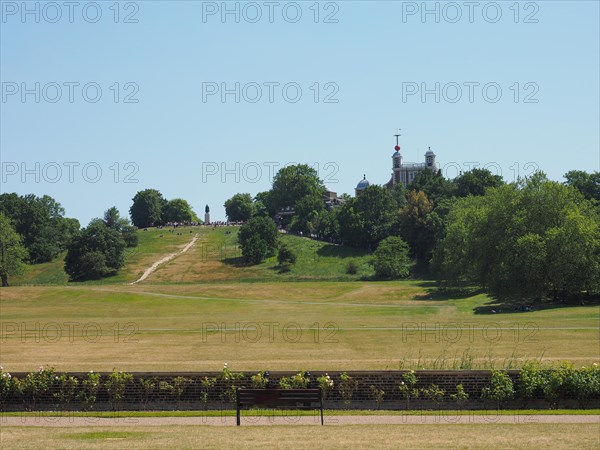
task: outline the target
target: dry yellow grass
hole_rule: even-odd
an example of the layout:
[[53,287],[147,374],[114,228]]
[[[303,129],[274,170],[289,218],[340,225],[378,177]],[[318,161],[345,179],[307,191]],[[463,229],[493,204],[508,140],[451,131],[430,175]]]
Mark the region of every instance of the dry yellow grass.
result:
[[483,449],[493,448],[538,449],[546,448],[559,449],[596,449],[600,443],[598,424],[484,424],[480,425],[347,425],[343,427],[335,426],[255,426],[249,427],[167,426],[144,427],[138,426],[91,427],[87,428],[3,427],[0,434],[2,447],[14,449],[102,449],[125,448],[137,449],[170,448],[260,448],[305,449],[326,448],[330,449],[367,448],[456,448]]
[[[459,299],[437,300],[427,299],[427,290],[417,282],[280,282],[276,283],[212,283],[192,285],[90,285],[75,287],[18,287],[2,290],[1,307],[0,364],[10,371],[31,370],[41,365],[53,366],[59,370],[126,370],[130,371],[217,370],[227,361],[234,370],[327,370],[425,368],[514,367],[524,360],[542,357],[550,361],[566,360],[583,364],[597,363],[600,332],[597,327],[599,308],[595,306],[552,309],[520,314],[473,314],[473,308],[490,300],[481,295]],[[71,334],[68,323],[74,323]]]

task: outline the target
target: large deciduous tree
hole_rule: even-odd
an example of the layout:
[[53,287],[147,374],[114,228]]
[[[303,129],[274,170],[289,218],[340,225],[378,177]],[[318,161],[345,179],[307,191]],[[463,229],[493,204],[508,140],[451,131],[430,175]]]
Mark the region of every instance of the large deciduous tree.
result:
[[22,244],[22,238],[15,230],[10,221],[4,214],[0,212],[0,276],[2,287],[9,286],[8,277],[22,273],[25,265],[24,261],[27,255],[26,249]]
[[16,232],[22,236],[23,243],[28,253],[28,263],[39,263],[51,261],[64,251],[72,238],[79,231],[79,224],[78,220],[63,218],[64,210],[60,204],[50,196],[37,197],[32,194],[24,196],[20,196],[15,193],[5,193],[0,196],[0,210],[11,220]]
[[238,222],[245,222],[251,218],[255,211],[255,207],[251,195],[248,193],[238,193],[226,201],[224,204],[226,214],[229,221]]
[[407,277],[410,272],[410,267],[411,261],[409,255],[409,249],[407,243],[398,237],[390,236],[380,242],[374,253],[374,258],[373,262],[375,273],[378,278],[389,278],[394,279]]
[[550,181],[542,174],[536,174],[529,179],[496,188],[490,188],[482,197],[470,197],[459,200],[450,211],[445,235],[435,250],[435,265],[444,279],[451,280],[465,279],[478,282],[500,297],[563,298],[577,295],[582,291],[600,289],[600,222],[597,209],[575,189]]
[[572,186],[582,193],[587,199],[600,201],[600,172],[596,172],[588,173],[584,171],[574,170],[566,173],[564,176],[566,180],[566,185]]
[[418,172],[413,181],[408,186],[408,190],[423,191],[434,205],[443,199],[450,198],[455,195],[455,187],[453,183],[444,177],[441,171],[425,170]]
[[177,223],[197,221],[197,217],[192,208],[186,200],[178,198],[167,201],[164,205],[162,213],[162,223],[173,222],[179,222]]
[[139,228],[144,228],[162,223],[162,212],[164,207],[167,202],[159,191],[154,189],[145,189],[147,190],[140,191],[134,196],[132,205],[130,208],[130,213],[132,224]]
[[261,262],[266,258],[274,255],[278,245],[278,233],[277,226],[271,218],[267,217],[254,217],[249,220],[240,228],[238,237],[243,256],[247,262],[257,264]]
[[501,176],[492,174],[488,169],[475,168],[462,174],[453,180],[456,189],[455,194],[460,197],[465,197],[469,195],[479,196],[484,195],[487,188],[501,186],[504,182]]
[[400,215],[401,225],[401,235],[409,245],[411,250],[411,254],[421,263],[427,263],[430,259],[432,250],[435,244],[435,224],[433,223],[431,215],[433,210],[433,206],[423,191],[419,191],[411,190],[407,196],[407,202],[401,211]]
[[72,281],[77,281],[101,278],[115,273],[124,265],[124,251],[126,244],[120,232],[114,228],[106,225],[105,221],[95,218],[73,241],[69,246],[65,261],[65,271]]
[[372,185],[362,191],[359,197],[345,201],[337,215],[339,226],[340,238],[344,244],[355,247],[374,248],[383,239],[390,235],[397,223],[398,217],[398,204],[388,189],[380,186]]
[[276,209],[288,207],[296,207],[298,201],[308,196],[321,199],[325,189],[323,183],[319,178],[316,170],[305,164],[286,166],[279,170],[274,177],[270,196],[270,200]]
[[116,230],[122,235],[127,247],[136,247],[138,243],[137,227],[131,226],[128,219],[121,216],[119,210],[113,206],[104,213],[104,221],[105,225]]

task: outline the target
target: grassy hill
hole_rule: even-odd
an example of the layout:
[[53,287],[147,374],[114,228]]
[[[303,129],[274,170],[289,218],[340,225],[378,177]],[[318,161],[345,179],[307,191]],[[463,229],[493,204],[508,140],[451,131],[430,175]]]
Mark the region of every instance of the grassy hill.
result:
[[[60,258],[53,262],[29,267],[23,276],[12,279],[13,284],[33,284],[2,289],[0,298],[2,338],[1,365],[10,370],[29,370],[45,364],[68,370],[218,370],[226,360],[233,369],[248,370],[303,369],[322,370],[425,368],[467,368],[516,367],[529,358],[550,361],[569,360],[583,365],[598,361],[600,307],[596,305],[540,307],[523,314],[499,304],[480,291],[445,293],[436,292],[435,283],[422,280],[394,281],[369,281],[372,271],[367,253],[285,234],[280,239],[297,252],[298,258],[290,273],[279,273],[275,256],[256,266],[244,265],[237,244],[237,228],[186,228],[173,231],[152,229],[139,232],[140,246],[127,254],[125,267],[115,276],[97,282],[67,283]],[[179,252],[199,232],[199,239],[191,249],[162,265],[142,283],[131,285],[151,264],[169,254]],[[355,275],[345,274],[348,261],[355,260],[360,270]]]
[[[200,240],[187,252],[180,255],[161,266],[143,282],[147,284],[160,283],[187,283],[225,281],[255,282],[262,281],[294,281],[313,280],[348,281],[369,278],[374,272],[369,264],[370,256],[366,251],[338,246],[291,235],[281,235],[281,241],[290,247],[298,256],[296,263],[288,273],[280,273],[275,255],[258,265],[250,266],[244,263],[237,241],[238,227],[214,228],[183,227],[176,230],[150,228],[146,231],[138,230],[139,244],[136,248],[126,250],[125,266],[116,275],[100,280],[77,284],[109,284],[134,282],[155,262],[167,255],[179,252],[198,233]],[[64,254],[52,262],[28,266],[24,274],[10,280],[12,285],[65,285],[69,280],[63,269]],[[347,275],[346,266],[351,259],[358,265],[358,272],[354,275]]]
[[[363,279],[372,275],[373,270],[369,263],[370,257],[366,251],[338,246],[291,235],[280,235],[281,242],[287,244],[299,257],[289,273],[280,273],[276,256],[272,256],[260,264],[251,266],[244,263],[237,241],[238,227],[227,228],[202,229],[198,243],[186,253],[179,256],[171,262],[162,266],[147,279],[146,283],[184,283],[226,281],[253,282],[266,281],[292,281],[315,280],[346,281]],[[346,274],[346,264],[353,259],[359,267],[357,274],[353,275]]]

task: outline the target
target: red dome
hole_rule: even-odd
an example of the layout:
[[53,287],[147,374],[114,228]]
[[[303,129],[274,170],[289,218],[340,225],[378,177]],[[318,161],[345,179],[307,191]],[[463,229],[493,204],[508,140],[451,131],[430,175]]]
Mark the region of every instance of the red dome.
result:
[[395,148],[396,151],[400,151],[400,146],[398,145],[396,145]]

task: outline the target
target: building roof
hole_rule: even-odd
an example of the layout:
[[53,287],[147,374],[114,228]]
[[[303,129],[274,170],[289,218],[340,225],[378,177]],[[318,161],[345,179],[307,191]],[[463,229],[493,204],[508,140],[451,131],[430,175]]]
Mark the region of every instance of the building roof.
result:
[[370,186],[370,184],[368,180],[366,180],[366,175],[364,175],[362,180],[358,183],[356,189],[361,190],[365,189]]

